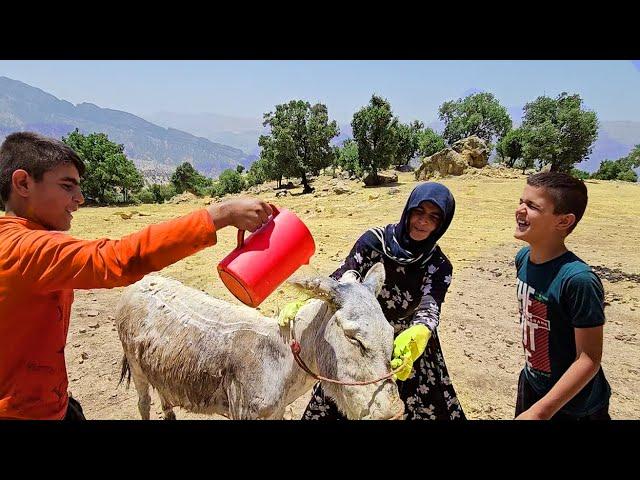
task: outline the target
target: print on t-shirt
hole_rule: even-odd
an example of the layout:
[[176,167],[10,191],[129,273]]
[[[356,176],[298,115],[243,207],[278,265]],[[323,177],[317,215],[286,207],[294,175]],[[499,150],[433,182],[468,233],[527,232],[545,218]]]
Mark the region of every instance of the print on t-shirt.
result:
[[551,366],[549,352],[549,343],[550,323],[548,319],[547,303],[548,299],[541,295],[536,293],[535,289],[518,279],[518,296],[523,345],[525,352],[527,367],[534,370],[549,375],[551,372]]

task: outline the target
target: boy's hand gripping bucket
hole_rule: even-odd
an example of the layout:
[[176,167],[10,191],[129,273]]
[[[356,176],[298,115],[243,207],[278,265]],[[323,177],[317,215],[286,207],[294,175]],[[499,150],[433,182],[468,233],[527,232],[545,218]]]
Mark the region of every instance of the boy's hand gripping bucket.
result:
[[284,208],[279,210],[272,204],[273,213],[272,218],[259,229],[244,239],[244,230],[238,230],[238,246],[218,264],[217,269],[221,279],[232,294],[247,306],[256,307],[266,298],[283,282],[301,266],[309,263],[310,258],[315,252],[315,243],[310,232],[304,223],[292,212]]

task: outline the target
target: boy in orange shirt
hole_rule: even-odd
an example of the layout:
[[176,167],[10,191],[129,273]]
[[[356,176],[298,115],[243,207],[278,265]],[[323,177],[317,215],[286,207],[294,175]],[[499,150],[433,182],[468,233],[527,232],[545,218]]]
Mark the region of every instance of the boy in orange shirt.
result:
[[85,169],[83,161],[71,148],[60,141],[29,132],[18,132],[8,136],[0,147],[0,195],[5,205],[6,217],[0,217],[0,419],[84,419],[80,405],[67,394],[68,381],[64,355],[74,289],[111,288],[132,284],[151,272],[159,270],[216,243],[216,232],[229,225],[245,230],[254,231],[267,221],[271,211],[269,205],[257,199],[239,199],[216,204],[176,219],[150,226],[119,240],[80,240],[61,232],[69,230],[74,213],[84,201],[80,188],[80,179]]

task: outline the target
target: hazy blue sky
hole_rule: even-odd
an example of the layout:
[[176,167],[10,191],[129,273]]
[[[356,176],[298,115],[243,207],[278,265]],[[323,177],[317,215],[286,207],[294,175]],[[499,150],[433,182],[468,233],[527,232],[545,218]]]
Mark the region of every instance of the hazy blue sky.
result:
[[73,103],[90,102],[102,107],[127,111],[141,116],[160,111],[187,113],[215,113],[243,117],[260,118],[276,104],[299,98],[327,104],[331,118],[348,124],[353,113],[368,101],[373,92],[386,97],[402,121],[417,119],[427,122],[437,119],[437,109],[443,101],[458,98],[473,88],[493,92],[506,108],[519,107],[541,95],[555,96],[562,91],[580,94],[588,107],[595,110],[601,120],[640,120],[640,61],[0,61],[0,75],[27,83]]

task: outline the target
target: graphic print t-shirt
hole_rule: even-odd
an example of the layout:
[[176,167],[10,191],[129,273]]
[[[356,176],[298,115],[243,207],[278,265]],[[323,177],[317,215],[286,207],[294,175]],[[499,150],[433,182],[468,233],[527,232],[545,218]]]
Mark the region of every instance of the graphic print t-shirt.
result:
[[[525,360],[525,378],[539,395],[546,394],[576,359],[574,328],[587,328],[603,325],[605,321],[604,308],[604,291],[600,280],[587,264],[570,251],[550,261],[540,264],[533,264],[529,258],[530,248],[525,246],[516,256],[516,263],[518,283],[517,292]],[[570,401],[562,408],[560,412],[578,416],[591,414],[601,408],[609,401],[610,389],[601,367],[595,377]]]

